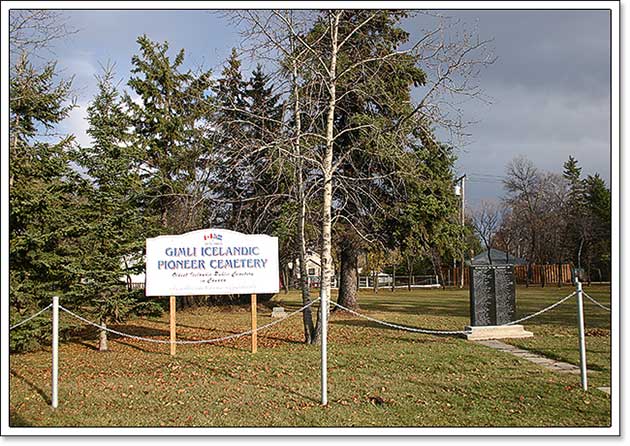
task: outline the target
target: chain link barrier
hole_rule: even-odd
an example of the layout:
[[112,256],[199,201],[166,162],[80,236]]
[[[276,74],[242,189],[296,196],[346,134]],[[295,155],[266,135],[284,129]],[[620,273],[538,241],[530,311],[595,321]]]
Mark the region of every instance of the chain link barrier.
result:
[[612,309],[605,306],[590,296],[585,292],[583,292],[583,295],[588,298],[591,302],[603,309],[610,312],[611,310]]
[[[295,311],[288,314],[282,318],[257,328],[256,330],[249,330],[244,332],[217,338],[198,340],[183,340],[175,341],[175,344],[183,345],[215,343],[247,336],[269,328],[284,321],[297,314],[319,301],[319,297]],[[125,337],[142,341],[163,344],[171,344],[171,340],[164,340],[148,338],[129,334],[105,327],[80,316],[60,305],[59,308],[70,315],[83,322],[105,331]]]
[[391,323],[376,319],[345,307],[342,305],[335,302],[330,303],[345,311],[367,320],[383,325],[407,331],[428,334],[453,335],[465,334],[471,332],[464,330],[433,330],[410,327],[408,327]]
[[52,304],[49,304],[49,305],[39,311],[26,319],[14,325],[9,327],[10,331],[28,322],[37,317],[52,307]]
[[514,321],[504,324],[502,324],[507,326],[516,324],[532,318],[537,316],[554,308],[558,306],[577,294],[576,292],[572,292],[572,293],[553,304],[537,312]]
[[[331,304],[347,312],[356,316],[375,323],[393,328],[417,333],[441,335],[458,335],[471,333],[465,330],[435,330],[404,326],[384,321],[371,317],[348,308],[336,302],[330,301]],[[269,328],[303,311],[321,299],[317,298],[309,303],[279,319],[256,329],[217,338],[197,340],[183,340],[175,341],[175,344],[185,345],[213,343],[234,339],[250,335]],[[73,317],[87,324],[111,333],[128,338],[148,342],[163,344],[171,344],[170,340],[153,339],[126,333],[103,326],[85,318],[60,305],[59,308]],[[514,325],[537,316],[551,310],[560,305],[577,294],[574,292],[537,312],[511,322],[501,325],[506,326]],[[52,307],[52,304],[49,305],[26,319],[10,327],[10,330],[13,330],[37,317]],[[606,307],[584,292],[582,293],[586,297],[596,305],[607,311],[611,311],[611,309]]]
[[[357,312],[335,302],[330,303],[345,311],[359,317],[382,325],[407,331],[427,334],[444,335],[458,335],[471,333],[470,331],[464,330],[434,330],[417,328],[404,326],[380,320]],[[577,294],[573,292],[549,306],[537,312],[514,321],[500,325],[505,326],[513,325],[526,320],[533,318],[558,306]]]

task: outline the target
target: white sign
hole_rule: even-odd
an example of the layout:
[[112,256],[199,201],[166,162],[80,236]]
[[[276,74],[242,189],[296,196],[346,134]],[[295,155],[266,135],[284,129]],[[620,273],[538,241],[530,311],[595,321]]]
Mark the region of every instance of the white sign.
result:
[[180,235],[166,235],[146,240],[146,279],[145,292],[147,296],[219,295],[226,294],[277,293],[279,289],[278,238],[265,235],[250,235],[223,229],[204,229]]

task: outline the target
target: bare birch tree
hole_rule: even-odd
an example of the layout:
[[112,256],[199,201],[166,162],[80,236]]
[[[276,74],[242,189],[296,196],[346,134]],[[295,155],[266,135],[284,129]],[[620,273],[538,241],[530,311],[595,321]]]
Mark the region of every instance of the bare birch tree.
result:
[[484,201],[476,212],[473,213],[472,220],[473,225],[477,233],[486,247],[488,260],[489,264],[492,264],[491,251],[494,245],[495,239],[495,235],[499,229],[500,223],[500,212],[499,208],[495,203]]
[[69,25],[67,18],[62,11],[48,9],[13,9],[9,11],[9,45],[12,61],[16,61],[23,53],[30,54],[41,49],[50,49],[55,41],[61,39],[78,32],[78,30]]
[[[492,62],[491,58],[480,56],[487,42],[467,38],[455,46],[448,44],[439,27],[407,49],[401,50],[397,45],[372,43],[373,30],[397,19],[387,11],[365,11],[329,10],[290,13],[286,11],[240,12],[237,18],[248,20],[248,35],[259,43],[258,50],[265,48],[268,59],[290,68],[294,101],[302,111],[292,113],[297,118],[286,124],[300,129],[296,134],[293,130],[292,150],[286,153],[309,167],[297,172],[308,172],[305,188],[320,194],[321,263],[320,297],[325,301],[330,297],[333,229],[335,223],[344,223],[368,243],[376,242],[379,228],[378,216],[386,215],[392,208],[383,205],[384,194],[403,192],[405,180],[413,176],[421,162],[416,153],[408,150],[407,140],[414,131],[433,141],[432,120],[441,111],[441,124],[450,126],[455,133],[459,127],[446,119],[449,114],[436,99],[446,92],[476,97],[480,93],[468,82],[479,67]],[[431,52],[440,58],[433,61],[434,76],[428,84],[422,99],[415,107],[406,96],[394,96],[378,81],[392,74],[396,64],[405,63],[415,67],[417,60],[429,60]],[[370,107],[370,113],[362,114],[348,110],[354,96]],[[424,83],[410,75],[403,83],[405,92]],[[305,204],[303,195],[298,201]]]
[[[288,244],[297,248],[297,260],[295,264],[298,269],[303,305],[312,303],[306,266],[307,251],[310,245],[306,221],[315,219],[312,215],[316,195],[321,187],[320,166],[313,152],[312,124],[316,121],[308,118],[304,123],[303,117],[316,115],[318,104],[303,99],[320,95],[321,86],[304,80],[303,66],[307,50],[303,48],[299,40],[312,25],[313,14],[296,11],[232,11],[228,16],[235,25],[244,24],[242,49],[259,61],[264,61],[273,72],[272,76],[278,85],[276,92],[285,99],[286,112],[276,134],[271,142],[283,167],[277,180],[286,183],[282,195],[276,193],[269,196],[255,197],[268,203],[279,198],[284,202],[288,200],[293,203],[294,214],[287,217],[295,222],[294,243]],[[318,340],[320,319],[314,325],[311,308],[307,307],[303,313],[305,342],[315,344]],[[258,118],[251,113],[242,119],[246,122]],[[243,144],[240,151],[251,151],[251,144]],[[240,159],[247,159],[241,152]],[[258,150],[264,149],[259,145]]]

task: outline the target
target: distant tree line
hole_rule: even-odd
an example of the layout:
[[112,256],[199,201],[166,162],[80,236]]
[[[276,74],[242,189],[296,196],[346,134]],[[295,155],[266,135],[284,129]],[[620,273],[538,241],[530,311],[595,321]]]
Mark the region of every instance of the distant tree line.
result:
[[500,203],[483,203],[472,216],[471,223],[487,249],[494,247],[535,264],[558,264],[567,263],[583,271],[585,280],[610,281],[611,265],[611,192],[599,174],[584,176],[576,158],[570,156],[564,164],[562,173],[543,172],[525,157],[518,157],[509,163],[503,184],[506,194]]

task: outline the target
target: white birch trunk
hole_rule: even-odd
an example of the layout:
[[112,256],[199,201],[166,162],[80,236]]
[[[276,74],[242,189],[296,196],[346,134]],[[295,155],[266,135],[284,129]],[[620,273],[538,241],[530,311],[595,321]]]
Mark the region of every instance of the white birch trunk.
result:
[[327,119],[326,122],[326,144],[323,162],[323,177],[324,181],[323,190],[322,231],[321,264],[320,293],[322,304],[327,303],[330,297],[331,283],[331,272],[332,258],[331,254],[332,242],[332,188],[333,166],[334,123],[336,100],[336,78],[338,26],[339,24],[340,12],[336,11],[331,19],[331,49],[328,86],[329,95]]
[[[299,102],[298,73],[297,61],[293,59],[293,80],[294,110],[296,130],[296,134],[295,151],[297,164],[298,202],[300,209],[298,217],[299,260],[300,280],[303,305],[305,305],[311,302],[306,263],[306,241],[305,230],[306,208],[305,186],[303,175],[303,163],[301,151],[301,119]],[[310,307],[303,310],[303,319],[305,339],[305,343],[313,343],[317,341],[318,336],[313,325],[311,308]]]
[[322,404],[327,406],[327,325],[331,284],[331,272],[332,258],[331,254],[332,224],[332,187],[333,165],[334,123],[336,99],[336,78],[338,26],[341,12],[335,11],[330,18],[331,48],[328,89],[329,93],[328,111],[326,125],[326,147],[322,165],[324,184],[323,193],[322,228],[321,273],[320,283],[321,311],[320,319],[321,323],[322,367],[321,381],[322,387]]

